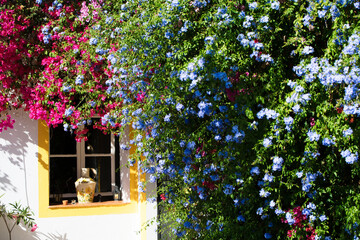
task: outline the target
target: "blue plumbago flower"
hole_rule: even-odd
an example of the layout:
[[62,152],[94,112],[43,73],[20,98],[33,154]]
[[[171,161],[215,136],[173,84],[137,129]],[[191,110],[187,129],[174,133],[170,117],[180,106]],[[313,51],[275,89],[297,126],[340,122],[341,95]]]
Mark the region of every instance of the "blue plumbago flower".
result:
[[335,145],[335,141],[333,139],[325,138],[324,138],[322,142],[323,145],[329,147],[327,146]]
[[318,10],[318,17],[320,18],[324,18],[327,12],[327,10]]
[[134,116],[139,116],[141,114],[142,110],[141,108],[140,108],[136,110],[131,114]]
[[201,118],[205,116],[205,114],[208,115],[210,115],[211,111],[212,104],[210,103],[204,102],[206,101],[202,101],[198,104],[198,108],[201,110],[198,112],[198,116]]
[[51,34],[46,34],[48,35],[44,35],[43,40],[45,44],[48,44],[52,38]]
[[311,202],[307,204],[307,208],[309,209],[316,210],[316,205],[313,203]]
[[263,181],[268,182],[273,182],[274,176],[270,174],[266,173],[263,178]]
[[232,142],[233,140],[233,139],[232,135],[228,135],[225,137],[225,141],[228,142]]
[[260,173],[259,167],[252,167],[250,171],[250,173],[252,176],[257,175],[261,174]]
[[214,42],[214,37],[210,36],[209,36],[204,39],[205,43],[205,44],[210,45],[212,45]]
[[286,128],[284,128],[288,131],[291,131],[292,123],[293,125],[294,120],[290,115],[289,117],[285,117],[284,120],[285,126],[286,124]]
[[305,26],[309,26],[310,25],[310,21],[312,20],[311,16],[307,14],[308,15],[305,15],[303,19],[303,23]]
[[346,163],[351,164],[355,164],[353,163],[357,162],[358,158],[358,154],[357,152],[353,153],[352,153],[348,150],[346,150],[341,152],[342,157],[345,158]]
[[245,222],[246,221],[244,216],[243,215],[239,215],[237,218],[237,221],[241,222]]
[[312,222],[314,222],[316,220],[316,216],[312,215],[309,216],[309,221]]
[[224,190],[223,191],[225,195],[229,195],[232,194],[232,193],[235,188],[235,187],[229,184],[227,184],[224,186]]
[[356,9],[360,9],[360,2],[356,2],[355,1],[354,6]]
[[228,81],[228,77],[226,73],[224,72],[217,72],[212,74],[214,78],[220,80],[224,82]]
[[183,147],[182,148],[186,146],[186,142],[183,140],[181,140],[179,144],[181,146],[179,147]]
[[303,179],[301,180],[302,184],[302,190],[306,192],[309,192],[312,185],[311,183],[315,181],[317,176],[319,175],[315,173],[316,174],[306,173],[305,179]]
[[273,62],[273,58],[268,54],[261,54],[260,59],[261,62],[267,62],[272,63]]
[[330,12],[332,16],[332,19],[335,20],[335,18],[339,17],[340,15],[340,13],[336,5],[337,4],[333,4],[331,8],[330,7]]
[[278,215],[286,213],[282,210],[280,209],[279,209],[275,209],[275,214]]
[[173,37],[174,36],[173,33],[168,30],[169,31],[165,32],[165,38],[169,39]]
[[92,45],[97,45],[98,41],[98,39],[96,38],[92,38],[89,40],[89,44]]
[[157,178],[156,177],[155,175],[151,174],[150,173],[149,182],[154,183],[155,183]]
[[257,117],[260,119],[262,119],[265,115],[267,119],[275,119],[280,115],[275,111],[270,109],[265,108],[261,109],[257,114]]
[[192,229],[190,228],[193,228],[192,223],[189,222],[189,221],[185,221],[187,222],[184,222],[184,227]]
[[268,137],[270,138],[265,138],[263,141],[263,146],[267,148],[272,145],[272,137]]
[[190,149],[186,148],[184,152],[185,157],[186,156],[190,156],[192,152]]
[[140,134],[137,135],[135,140],[138,142],[142,140],[143,136]]
[[264,235],[265,239],[271,239],[272,237],[273,236],[269,233],[265,233]]
[[311,209],[305,208],[302,210],[302,214],[306,216],[309,216],[311,213]]
[[106,17],[105,23],[107,24],[111,24],[113,22],[113,18],[111,17]]
[[298,178],[301,178],[303,175],[303,171],[298,171],[296,174]]
[[343,110],[345,114],[352,115],[357,114],[359,112],[358,105],[359,104],[356,104],[352,106],[346,105],[345,105]]
[[320,139],[320,135],[315,132],[309,130],[307,134],[308,137],[310,141],[318,141]]
[[220,141],[222,139],[220,135],[217,135],[213,138],[217,141]]
[[353,130],[351,128],[347,128],[349,129],[343,130],[343,135],[344,137],[351,136],[353,134]]
[[84,75],[83,77],[83,75],[79,75],[76,77],[75,84],[79,85],[83,84]]
[[184,107],[181,103],[177,103],[176,105],[176,109],[177,111],[181,111]]
[[117,58],[112,54],[110,54],[107,58],[108,62],[109,60],[111,64],[114,65],[117,63]]
[[171,52],[167,52],[166,55],[167,58],[171,58],[173,55],[173,53]]
[[272,1],[274,2],[271,2],[271,8],[275,10],[279,10],[280,6],[280,2],[276,1]]
[[221,112],[226,112],[228,109],[228,107],[226,106],[219,106],[220,113]]
[[345,158],[351,155],[350,149],[349,151],[348,149],[346,150],[341,152],[341,156],[344,158]]
[[223,8],[220,8],[220,6],[217,10],[217,15],[222,15],[226,14],[227,10],[227,7]]
[[62,90],[62,91],[67,92],[71,91],[72,89],[72,87],[68,85],[63,85]]
[[42,5],[42,0],[36,0],[35,2],[40,5],[41,3]]
[[275,156],[273,159],[273,163],[272,168],[273,171],[280,171],[282,169],[282,165],[283,161],[284,161],[282,157]]
[[287,84],[290,88],[294,89],[297,85],[297,83],[291,80],[289,80]]
[[302,94],[301,96],[301,100],[300,98],[301,103],[306,104],[306,101],[307,103],[310,99],[311,101],[311,94],[309,93],[305,94]]
[[298,93],[300,93],[304,91],[304,88],[302,86],[298,85],[295,87],[295,91]]
[[219,230],[220,232],[223,231],[224,227],[223,229],[223,225],[225,224],[221,223],[219,225]]
[[171,114],[167,114],[164,118],[165,123],[166,122],[170,122],[170,120]]
[[218,181],[220,179],[218,175],[210,175],[211,180],[214,181]]
[[213,223],[211,220],[208,220],[206,224],[206,229],[208,230],[212,227]]
[[269,21],[269,17],[267,16],[262,16],[260,19],[260,23],[268,23]]
[[191,141],[192,142],[188,142],[187,147],[188,149],[193,150],[194,149],[196,145],[195,142]]
[[328,218],[324,215],[321,215],[319,218],[320,221],[322,222],[326,220]]
[[354,85],[348,85],[345,89],[345,93],[344,100],[347,101],[351,101],[349,100],[356,98],[358,94],[358,90],[360,90]]
[[243,27],[245,28],[249,28],[251,25],[252,24],[250,20],[247,19],[248,16],[246,16],[246,21],[243,22]]
[[302,49],[302,54],[307,55],[308,55],[314,52],[314,48],[310,46],[305,46],[303,50]]
[[295,219],[293,217],[291,213],[287,212],[285,216],[286,220],[289,225],[291,225],[295,223]]
[[256,213],[258,214],[256,215],[262,215],[263,213],[263,209],[261,206],[260,208],[258,208]]
[[253,2],[249,4],[249,9],[252,10],[256,9],[258,5],[258,3],[257,2]]
[[293,111],[297,114],[297,113],[301,113],[302,111],[302,109],[301,109],[299,104],[298,104],[293,107],[292,108]]
[[66,109],[64,115],[66,117],[70,116],[73,112],[73,110],[71,106],[70,108]]
[[270,208],[274,208],[276,204],[277,203],[273,200],[271,200],[269,204]]
[[271,193],[262,188],[259,193],[259,196],[265,198],[266,198],[271,195]]

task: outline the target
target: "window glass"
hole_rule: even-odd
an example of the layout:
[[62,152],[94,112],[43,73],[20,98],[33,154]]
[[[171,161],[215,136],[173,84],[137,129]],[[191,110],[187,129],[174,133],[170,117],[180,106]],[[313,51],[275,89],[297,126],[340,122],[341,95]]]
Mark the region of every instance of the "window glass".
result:
[[75,184],[74,184],[77,179],[77,157],[50,157],[50,194],[71,193],[75,193]]
[[88,154],[103,153],[101,154],[111,153],[111,144],[110,146],[111,139],[111,135],[109,134],[103,134],[103,132],[97,129],[92,129],[92,127],[89,127],[89,132],[88,141],[85,142],[85,153]]
[[96,190],[96,192],[110,192],[112,191],[111,186],[111,157],[86,157],[85,160],[85,167],[88,168],[93,168],[96,170],[97,174],[96,178],[94,179],[97,183]]
[[63,129],[63,125],[61,125],[55,128],[50,128],[50,154],[76,154],[76,141],[73,135],[72,136],[70,132],[65,132]]

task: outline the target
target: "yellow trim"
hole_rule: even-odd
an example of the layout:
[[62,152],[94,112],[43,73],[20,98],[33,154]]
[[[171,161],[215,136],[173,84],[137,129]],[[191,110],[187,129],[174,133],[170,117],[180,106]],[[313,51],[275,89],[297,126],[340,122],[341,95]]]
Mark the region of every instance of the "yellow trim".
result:
[[137,164],[130,168],[130,203],[114,206],[109,206],[103,205],[85,208],[51,209],[49,207],[49,128],[44,121],[38,120],[38,158],[39,202],[39,217],[42,218],[76,216],[102,215],[111,214],[123,214],[136,213],[139,211],[138,206],[138,173]]

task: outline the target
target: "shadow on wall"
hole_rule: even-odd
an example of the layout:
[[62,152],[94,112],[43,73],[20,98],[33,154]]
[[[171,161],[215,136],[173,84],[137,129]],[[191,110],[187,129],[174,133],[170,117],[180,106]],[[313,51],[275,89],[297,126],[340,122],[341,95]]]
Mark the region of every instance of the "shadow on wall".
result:
[[[63,235],[58,233],[52,234],[54,233],[43,233],[36,230],[32,232],[27,228],[20,224],[20,226],[15,226],[15,227],[12,234],[12,239],[17,240],[65,240],[69,240],[66,233]],[[0,219],[0,239],[3,240],[9,240],[9,239],[5,225],[2,219]]]
[[[2,166],[7,165],[6,162],[1,161],[9,161],[13,165],[17,167],[21,170],[26,171],[25,163],[25,159],[27,154],[26,149],[30,143],[36,144],[31,136],[31,132],[37,131],[35,129],[31,129],[35,126],[33,124],[27,125],[31,120],[28,118],[27,114],[19,110],[10,113],[16,121],[13,129],[7,129],[0,133],[0,153],[3,157],[0,159],[0,163]],[[0,169],[0,190],[5,191],[11,190],[9,191],[17,192],[17,188],[12,183],[10,179],[8,174]]]
[[54,234],[50,233],[46,234],[42,233],[38,233],[34,236],[35,238],[33,239],[40,240],[44,240],[42,239],[51,240],[69,240],[66,235],[65,233],[64,235],[58,234]]

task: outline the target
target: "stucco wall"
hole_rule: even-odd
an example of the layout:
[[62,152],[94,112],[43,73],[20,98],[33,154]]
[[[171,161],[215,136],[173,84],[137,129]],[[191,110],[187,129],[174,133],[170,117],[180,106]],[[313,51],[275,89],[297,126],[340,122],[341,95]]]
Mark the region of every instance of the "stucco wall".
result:
[[[61,217],[49,218],[39,218],[38,156],[38,121],[30,120],[27,114],[21,111],[17,111],[12,114],[16,121],[14,129],[9,129],[0,133],[0,195],[5,194],[0,200],[4,203],[19,201],[23,206],[29,206],[35,214],[35,220],[39,227],[33,234],[28,230],[20,227],[16,227],[13,232],[13,239],[31,240],[32,239],[74,240],[87,239],[114,239],[131,240],[142,239],[153,240],[157,239],[156,226],[150,227],[143,238],[139,233],[141,221],[140,207],[138,212],[133,214],[102,215],[90,216]],[[146,219],[156,216],[156,203],[146,204]],[[0,218],[0,239],[8,239],[7,232],[3,220]],[[147,188],[151,191],[155,186],[153,185]],[[121,179],[124,183],[129,184],[125,179]],[[124,171],[122,178],[128,174]],[[123,195],[127,198],[127,192]]]

